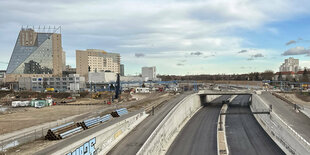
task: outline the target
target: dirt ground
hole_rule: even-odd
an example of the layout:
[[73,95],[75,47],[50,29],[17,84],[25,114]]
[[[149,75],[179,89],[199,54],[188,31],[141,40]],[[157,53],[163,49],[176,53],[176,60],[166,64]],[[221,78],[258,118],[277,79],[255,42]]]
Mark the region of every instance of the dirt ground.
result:
[[31,107],[23,108],[16,108],[16,110],[11,113],[4,114],[0,115],[0,134],[8,133],[14,131],[22,129],[43,123],[59,120],[59,119],[79,114],[84,113],[86,113],[92,110],[103,108],[108,105],[93,105],[89,106],[85,105],[86,106],[54,106],[46,107],[39,109]]
[[294,103],[305,106],[310,107],[310,102],[308,101],[307,103],[307,99],[304,99],[309,96],[303,96],[298,94],[290,93],[277,93],[280,95],[284,97]]
[[[165,102],[165,101],[175,97],[175,95],[167,93],[153,93],[151,94],[135,94],[134,96],[138,98],[139,98],[139,100],[121,103],[117,103],[120,104],[124,104],[129,105],[128,110],[131,111],[136,110],[147,107],[147,106],[152,105],[159,105]],[[14,148],[9,149],[4,153],[9,154],[15,154],[19,155],[28,154],[32,154],[40,150],[61,141],[59,141],[37,140],[36,141],[24,144]],[[44,117],[46,122],[48,118],[47,116],[55,114],[55,112],[62,113],[68,113],[68,117],[69,116],[73,115],[73,112],[79,111],[78,107],[86,107],[90,108],[91,107],[96,109],[97,108],[103,108],[103,106],[98,106],[92,105],[90,106],[55,106],[52,108],[56,107],[60,107],[59,108],[47,110],[47,109],[51,107],[46,108],[46,111],[54,111],[47,114],[41,114],[41,117],[33,117],[36,116],[35,114],[25,113],[18,114],[19,118],[22,116],[27,116],[27,120],[31,119],[32,121],[34,119]],[[13,116],[6,116],[6,120],[7,119]],[[45,113],[41,111],[40,111],[36,113]],[[0,122],[1,122],[2,119],[0,114],[0,116]],[[58,117],[67,117],[63,115]],[[57,111],[61,109],[64,109],[60,111]],[[81,113],[81,111],[77,113],[77,114]],[[37,109],[40,110],[45,110],[43,109]],[[0,123],[1,127],[3,125]],[[31,110],[34,111],[36,110]]]
[[[106,104],[103,104],[104,100],[96,99],[85,98],[78,100],[67,105],[61,105],[46,107],[38,109],[33,107],[27,107],[9,108],[4,112],[0,113],[0,135],[3,134],[22,129],[30,127],[44,123],[55,121],[64,118],[76,115],[90,112],[90,111],[103,109],[105,107],[110,106]],[[153,102],[166,96],[161,93],[153,93],[151,94],[135,94],[134,96],[139,99],[136,101],[130,101],[118,103],[112,103],[115,104],[128,104],[131,108],[128,110],[136,110],[145,106],[143,105],[148,103]],[[89,104],[91,103],[102,103],[102,105],[69,105],[72,104]]]

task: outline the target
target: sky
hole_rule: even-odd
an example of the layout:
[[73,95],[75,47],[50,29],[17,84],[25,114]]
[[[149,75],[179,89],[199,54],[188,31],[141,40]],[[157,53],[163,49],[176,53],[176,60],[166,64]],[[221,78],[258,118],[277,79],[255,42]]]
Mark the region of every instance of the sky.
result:
[[159,74],[187,75],[192,74],[228,74],[233,73],[237,74],[269,70],[278,71],[285,58],[292,57],[300,59],[300,67],[310,67],[310,0],[304,0],[197,0],[96,0],[54,0],[50,1],[34,0],[0,0],[0,69],[6,69],[20,30],[22,26],[47,26],[61,26],[62,40],[63,49],[66,53],[67,64],[75,67],[75,50],[94,49],[100,49],[110,52],[121,54],[121,63],[125,65],[125,75],[133,75],[141,73],[141,66],[156,66]]

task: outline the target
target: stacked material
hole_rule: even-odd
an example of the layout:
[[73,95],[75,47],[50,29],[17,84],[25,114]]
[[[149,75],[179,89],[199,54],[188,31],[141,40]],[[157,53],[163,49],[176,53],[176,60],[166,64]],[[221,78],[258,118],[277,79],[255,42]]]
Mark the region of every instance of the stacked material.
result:
[[106,122],[107,121],[111,119],[113,117],[109,114],[107,115],[106,115],[102,117],[99,116],[94,118],[89,119],[79,123],[79,125],[83,127],[83,129],[87,129],[96,125],[100,123]]
[[120,116],[128,114],[128,110],[125,108],[120,108],[122,109],[118,109],[111,113],[112,116],[115,117],[120,117]]
[[60,134],[59,137],[60,135],[61,139],[65,138],[69,136],[79,132],[83,130],[83,128],[81,127],[77,127],[75,128],[74,128],[70,130]]
[[53,128],[48,130],[47,134],[45,137],[46,139],[53,140],[57,140],[65,138],[81,131],[84,130],[88,129],[95,126],[99,124],[110,120],[114,117],[120,117],[120,116],[128,114],[128,112],[126,108],[122,108],[116,110],[110,114],[105,115],[101,117],[100,116],[91,118],[83,121],[84,122],[80,122],[76,123],[72,122]]
[[47,135],[45,137],[46,139],[53,140],[58,140],[69,136],[75,133],[79,132],[83,130],[83,128],[78,126],[77,123],[71,122],[66,124],[65,124],[48,130]]

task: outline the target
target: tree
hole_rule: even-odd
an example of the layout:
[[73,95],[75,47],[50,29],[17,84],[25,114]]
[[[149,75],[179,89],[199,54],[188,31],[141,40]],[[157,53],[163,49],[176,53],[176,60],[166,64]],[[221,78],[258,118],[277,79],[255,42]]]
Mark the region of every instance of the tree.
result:
[[301,81],[304,82],[309,82],[308,72],[307,69],[304,69],[304,70]]
[[262,73],[261,74],[263,80],[272,80],[274,73],[272,70],[267,70]]
[[282,74],[283,73],[279,72],[278,79],[278,81],[282,81],[283,79]]

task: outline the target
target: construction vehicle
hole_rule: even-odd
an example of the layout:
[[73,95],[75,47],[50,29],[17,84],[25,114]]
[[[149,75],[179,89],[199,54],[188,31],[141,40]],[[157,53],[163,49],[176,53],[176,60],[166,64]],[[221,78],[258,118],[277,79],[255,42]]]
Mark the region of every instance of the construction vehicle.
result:
[[54,88],[46,88],[45,92],[54,92],[55,91]]

